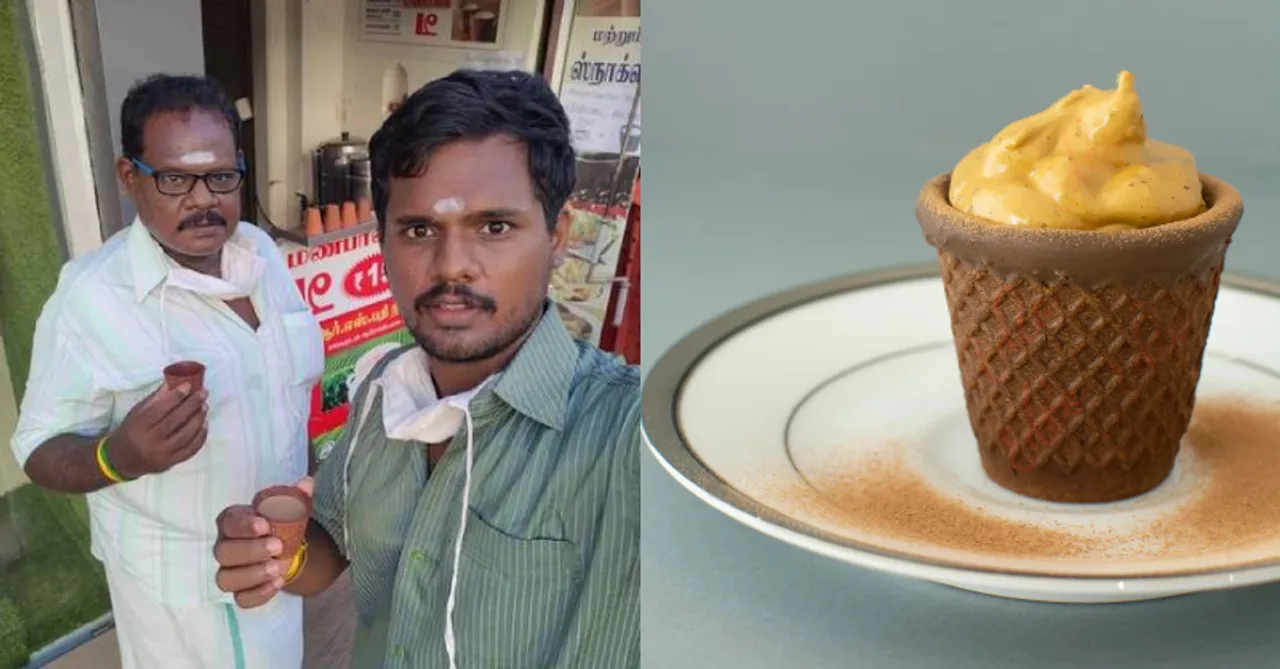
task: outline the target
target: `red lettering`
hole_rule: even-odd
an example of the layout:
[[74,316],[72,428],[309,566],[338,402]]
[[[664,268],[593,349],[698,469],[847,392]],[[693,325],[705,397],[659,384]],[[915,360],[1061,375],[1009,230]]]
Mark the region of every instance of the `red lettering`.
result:
[[332,276],[327,272],[319,272],[308,279],[303,277],[297,280],[300,291],[313,312],[317,316],[334,309],[334,304],[322,298],[331,290],[333,282]]
[[293,269],[307,263],[308,255],[307,250],[301,250],[288,253],[286,256],[286,264],[289,269]]
[[436,36],[435,27],[439,21],[439,16],[431,12],[418,12],[416,19],[415,34],[422,36]]

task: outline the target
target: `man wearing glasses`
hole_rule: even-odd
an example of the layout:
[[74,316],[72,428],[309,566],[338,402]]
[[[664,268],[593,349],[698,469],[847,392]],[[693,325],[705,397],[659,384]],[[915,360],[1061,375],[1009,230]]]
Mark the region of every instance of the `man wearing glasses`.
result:
[[[31,479],[50,490],[88,494],[93,553],[105,566],[124,669],[298,669],[302,660],[302,607],[298,597],[283,596],[256,610],[239,609],[215,586],[211,554],[217,531],[210,519],[269,485],[293,483],[309,471],[306,425],[312,389],[323,367],[320,329],[301,297],[274,243],[253,225],[240,222],[240,189],[246,165],[239,149],[239,117],[219,84],[204,77],[156,75],[135,85],[121,108],[122,156],[117,163],[118,178],[137,206],[138,219],[93,253],[67,263],[37,323],[29,378],[11,448]],[[203,388],[163,383],[163,368],[180,360],[204,364]]]

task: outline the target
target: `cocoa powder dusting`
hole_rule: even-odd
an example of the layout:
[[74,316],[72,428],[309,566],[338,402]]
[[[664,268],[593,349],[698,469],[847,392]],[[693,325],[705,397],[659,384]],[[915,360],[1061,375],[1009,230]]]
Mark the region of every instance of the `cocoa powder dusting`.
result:
[[959,500],[942,495],[898,458],[886,455],[864,460],[853,473],[831,473],[811,481],[816,493],[804,501],[807,512],[819,514],[831,521],[852,523],[874,534],[962,550],[978,550],[984,553],[1011,556],[1066,557],[1078,554],[1086,549],[1085,541],[1077,535],[1013,521],[988,514]]
[[1198,403],[1186,438],[1208,468],[1207,485],[1202,496],[1173,515],[1151,524],[1150,531],[1153,535],[1167,537],[1175,551],[1197,553],[1209,548],[1221,548],[1251,543],[1280,534],[1280,404],[1243,400],[1219,400]]
[[762,478],[745,487],[747,493],[778,503],[780,512],[818,518],[835,525],[895,540],[996,556],[1033,559],[1056,558],[1176,558],[1255,543],[1280,536],[1280,403],[1215,398],[1198,403],[1183,447],[1195,450],[1205,484],[1200,493],[1165,516],[1137,524],[1128,532],[1022,523],[997,516],[939,492],[899,457],[889,455],[870,457],[809,479],[812,486]]

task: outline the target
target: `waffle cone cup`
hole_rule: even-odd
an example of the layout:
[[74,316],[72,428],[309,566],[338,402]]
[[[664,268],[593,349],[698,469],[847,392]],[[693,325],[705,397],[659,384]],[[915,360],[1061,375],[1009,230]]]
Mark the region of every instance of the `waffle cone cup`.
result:
[[[310,496],[294,486],[274,486],[260,491],[255,497],[252,504],[256,512],[270,523],[272,535],[279,539],[284,544],[280,556],[284,559],[289,559],[299,550],[307,528],[313,507],[313,502]],[[293,497],[305,506],[305,512],[300,519],[291,521],[280,521],[263,512],[262,505],[266,500],[279,496]]]
[[949,173],[930,180],[921,191],[915,211],[927,241],[937,249],[969,417],[985,473],[1000,486],[1028,497],[1057,502],[1092,503],[1128,499],[1154,489],[1169,476],[1191,416],[1227,246],[1243,214],[1243,201],[1233,187],[1209,175],[1200,175],[1208,211],[1193,218],[1144,229],[1111,233],[1020,227],[989,223],[957,210],[949,204]]

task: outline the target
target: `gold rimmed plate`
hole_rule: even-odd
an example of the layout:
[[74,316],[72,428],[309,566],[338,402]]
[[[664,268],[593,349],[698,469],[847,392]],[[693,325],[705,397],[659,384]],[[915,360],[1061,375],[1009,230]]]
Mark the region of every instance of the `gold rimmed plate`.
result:
[[690,333],[659,360],[646,379],[643,402],[645,440],[661,464],[684,487],[715,509],[773,538],[851,564],[998,596],[1040,601],[1077,603],[1135,601],[1280,580],[1280,284],[1236,276],[1224,277],[1207,346],[1196,411],[1173,473],[1163,485],[1141,497],[1110,504],[1075,505],[1040,502],[1005,491],[985,477],[967,420],[942,284],[934,267],[879,271],[802,287],[743,306]]

